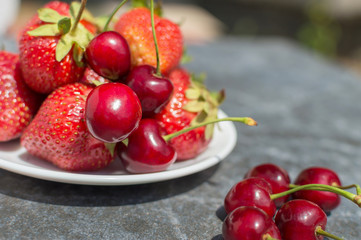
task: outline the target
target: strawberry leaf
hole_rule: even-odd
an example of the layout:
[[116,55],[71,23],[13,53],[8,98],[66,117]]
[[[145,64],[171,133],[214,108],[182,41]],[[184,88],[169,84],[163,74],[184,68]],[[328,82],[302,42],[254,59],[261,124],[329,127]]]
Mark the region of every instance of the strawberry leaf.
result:
[[208,140],[212,138],[214,130],[214,124],[208,124],[207,126],[206,124],[205,135],[205,139]]
[[204,122],[207,118],[208,115],[207,114],[205,111],[200,111],[202,112],[199,112],[197,116],[192,120],[191,125],[194,126],[192,125],[197,125]]
[[108,150],[112,157],[114,156],[115,148],[116,144],[112,143],[104,143],[105,146]]
[[225,99],[225,90],[223,89],[217,92],[210,92],[210,96],[217,102],[217,106],[218,105],[222,104]]
[[195,100],[199,98],[201,93],[200,93],[199,89],[195,88],[188,88],[185,92],[187,98],[191,100]]
[[77,65],[77,66],[82,67],[84,67],[84,64],[82,60],[83,60],[84,50],[80,47],[79,47],[77,43],[75,43],[73,49],[73,58]]
[[27,32],[30,36],[55,36],[60,35],[60,30],[59,32],[58,24],[54,24],[56,23],[52,24],[46,24],[42,25],[37,28]]
[[204,107],[205,103],[206,102],[202,102],[195,100],[191,100],[193,101],[190,101],[186,104],[183,106],[184,111],[185,110],[191,112],[197,112],[195,113],[202,111]]
[[65,18],[60,19],[57,24],[58,24],[58,27],[61,34],[65,34],[69,32],[71,28],[71,19],[67,17],[63,17]]
[[73,45],[72,39],[70,36],[70,34],[65,34],[67,35],[63,35],[58,42],[57,46],[56,47],[56,59],[58,62],[62,61],[62,60],[70,51]]
[[39,19],[45,22],[50,23],[56,23],[65,16],[60,15],[58,12],[53,9],[47,8],[40,8],[38,11],[38,15]]
[[193,83],[200,87],[204,87],[204,83],[206,78],[206,74],[204,73],[202,73],[197,75],[193,74],[192,73],[191,79],[192,83]]

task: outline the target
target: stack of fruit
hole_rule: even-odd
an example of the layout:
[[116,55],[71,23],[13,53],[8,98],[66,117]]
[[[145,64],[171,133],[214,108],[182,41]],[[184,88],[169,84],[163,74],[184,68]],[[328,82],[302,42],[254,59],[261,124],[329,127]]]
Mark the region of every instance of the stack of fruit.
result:
[[[342,186],[339,177],[333,170],[322,167],[309,167],[300,172],[293,185],[290,182],[290,178],[287,172],[282,168],[273,164],[268,163],[256,166],[248,171],[243,180],[235,184],[229,191],[224,200],[224,207],[227,215],[223,223],[223,235],[225,240],[252,240],[256,239],[265,240],[299,240],[321,240],[325,236],[329,238],[340,240],[340,238],[325,231],[327,220],[327,214],[340,205],[340,196],[346,197],[361,208],[361,189],[359,185],[354,184],[347,186]],[[346,190],[349,188],[356,188],[356,195]]]
[[[178,25],[162,17],[159,5],[155,10],[153,1],[134,1],[139,4],[115,19],[116,12],[127,0],[122,1],[109,17],[106,22],[94,17],[85,7],[87,1],[68,3],[57,1],[49,2],[29,21],[19,36],[19,54],[0,51],[0,126],[2,130],[0,141],[8,141],[20,137],[21,145],[31,154],[54,164],[62,169],[70,171],[93,171],[107,166],[115,159],[120,159],[128,173],[142,173],[163,171],[176,161],[187,160],[195,157],[205,150],[212,137],[213,124],[222,120],[217,118],[218,108],[224,98],[224,91],[216,92],[209,92],[201,80],[194,77],[180,64],[184,50],[182,34]],[[252,118],[225,119],[237,121],[250,125],[256,124]]]

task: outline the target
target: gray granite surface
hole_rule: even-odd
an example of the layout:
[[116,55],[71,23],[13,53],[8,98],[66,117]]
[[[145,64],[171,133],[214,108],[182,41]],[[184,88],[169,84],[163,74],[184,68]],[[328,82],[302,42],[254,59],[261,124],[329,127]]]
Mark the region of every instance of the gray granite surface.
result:
[[[196,72],[207,72],[207,83],[210,89],[226,88],[227,98],[222,108],[230,116],[252,116],[259,122],[259,126],[254,128],[237,125],[238,139],[235,149],[223,162],[209,169],[193,175],[173,180],[158,183],[130,186],[84,186],[59,183],[35,179],[0,170],[0,239],[124,239],[128,240],[147,239],[192,239],[196,240],[213,239],[221,239],[222,209],[223,198],[231,186],[242,178],[246,171],[251,167],[261,163],[270,162],[277,164],[288,170],[292,179],[304,168],[315,165],[330,167],[339,173],[341,179],[344,184],[361,183],[361,81],[360,77],[335,63],[315,55],[293,43],[280,39],[222,39],[214,43],[188,47],[188,53],[193,56],[193,62],[186,66]],[[361,209],[344,199],[340,206],[329,215],[327,229],[335,234],[351,240],[360,238],[361,220]]]

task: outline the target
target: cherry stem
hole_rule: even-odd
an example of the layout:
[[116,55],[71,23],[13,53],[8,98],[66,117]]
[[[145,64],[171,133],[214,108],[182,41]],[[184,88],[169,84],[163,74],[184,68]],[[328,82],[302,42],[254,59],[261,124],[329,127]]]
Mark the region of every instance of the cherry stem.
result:
[[262,239],[265,240],[279,240],[277,239],[276,239],[271,236],[269,235],[271,234],[267,234],[263,235]]
[[[361,195],[361,189],[360,185],[356,184],[350,184],[352,185],[341,186],[331,185],[340,189],[347,189],[354,188],[356,189],[356,193],[357,195]],[[289,184],[289,188],[294,188],[299,186],[301,185]]]
[[344,190],[337,187],[332,186],[323,184],[308,184],[304,185],[301,185],[280,193],[275,194],[271,194],[270,196],[272,200],[288,195],[301,190],[306,190],[325,191],[332,192],[342,196],[350,200],[355,203],[360,207],[361,207],[361,195],[356,195],[350,192]]
[[159,52],[157,39],[156,35],[154,19],[154,0],[152,0],[150,1],[151,15],[151,22],[153,38],[155,46],[156,56],[157,65],[156,70],[156,76],[160,77],[161,76],[160,65]]
[[257,124],[257,122],[253,119],[249,117],[225,117],[227,118],[216,119],[205,122],[191,126],[187,128],[185,128],[177,132],[173,133],[163,136],[166,142],[173,138],[178,136],[182,134],[197,128],[210,124],[226,121],[239,122],[251,126],[256,126]]
[[343,240],[343,238],[341,238],[325,231],[320,227],[322,226],[317,226],[315,231],[316,231],[317,234],[320,235],[330,238],[337,240]]
[[123,0],[113,11],[107,21],[103,29],[103,33],[104,32],[108,30],[108,27],[114,16],[117,12],[127,1],[128,0]]
[[76,30],[77,26],[81,19],[82,14],[85,9],[87,1],[88,0],[81,0],[81,5],[78,13],[74,24],[72,29],[71,32],[72,33]]

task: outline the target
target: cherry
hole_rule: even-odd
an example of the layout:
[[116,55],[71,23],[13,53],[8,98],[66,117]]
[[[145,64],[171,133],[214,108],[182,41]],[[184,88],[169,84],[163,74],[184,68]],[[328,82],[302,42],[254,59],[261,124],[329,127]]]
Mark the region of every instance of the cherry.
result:
[[[337,174],[332,170],[327,168],[321,167],[309,167],[311,168],[304,169],[297,177],[295,181],[295,185],[316,184],[324,184],[337,187],[341,186],[340,180]],[[292,194],[293,199],[305,199],[313,202],[317,204],[326,212],[328,212],[336,208],[340,203],[340,196],[335,193],[324,191],[305,190],[303,191],[298,191]]]
[[271,217],[275,214],[276,210],[275,204],[271,198],[272,191],[271,186],[267,181],[262,178],[254,177],[250,177],[239,182],[234,185],[229,191],[226,196],[224,200],[224,206],[227,213],[229,213],[235,209],[242,206],[252,206],[260,208],[264,211]]
[[121,160],[126,171],[133,173],[142,173],[157,172],[165,170],[176,160],[176,152],[165,140],[161,135],[160,127],[155,119],[141,119],[139,126],[128,138],[128,145],[126,146],[121,142],[117,143],[115,151],[117,155]]
[[150,2],[151,14],[151,25],[156,55],[157,64],[157,68],[147,65],[141,65],[133,68],[126,80],[126,84],[134,90],[138,96],[140,100],[144,117],[151,117],[162,110],[170,100],[171,96],[173,92],[173,85],[171,81],[161,75],[159,54],[159,50],[155,31],[154,16],[154,1],[152,0]]
[[130,55],[130,50],[127,42],[123,36],[118,33],[114,31],[107,31],[101,33],[92,39],[86,49],[85,55],[88,63],[93,70],[100,75],[106,78],[113,80],[117,80],[121,77],[125,75],[129,72],[131,64]]
[[167,78],[157,75],[157,69],[152,66],[148,65],[141,65],[133,68],[129,74],[125,82],[129,87],[133,89],[137,95],[140,100],[144,117],[151,117],[155,114],[160,112],[167,104],[172,96],[173,90],[173,85],[171,81]]
[[330,237],[336,239],[341,239],[337,237],[324,231],[326,227],[327,221],[327,217],[324,211],[316,204],[310,201],[306,200],[296,199],[298,200],[292,200],[284,204],[278,211],[275,217],[275,222],[280,231],[283,240],[321,240],[325,236]]
[[112,143],[122,141],[128,137],[138,126],[142,116],[141,106],[139,100],[134,92],[126,85],[119,83],[106,83],[101,85],[100,85],[92,90],[87,97],[85,109],[86,123],[89,131],[94,137],[102,141]]
[[161,136],[161,131],[158,122],[154,119],[143,118],[140,122],[139,127],[129,136],[127,145],[122,142],[118,142],[115,147],[115,154],[122,162],[126,171],[133,173],[145,173],[162,171],[167,169],[176,159],[176,153],[173,147],[171,147],[167,142],[172,138],[179,136],[179,135],[205,125],[225,121],[229,121],[240,122],[254,127],[257,123],[252,118],[244,117],[226,117],[228,118],[215,119],[185,128],[179,131],[165,136]]
[[[272,189],[272,193],[278,193],[289,190],[290,178],[286,170],[274,164],[270,163],[266,163],[254,167],[252,168],[245,174],[245,178],[254,177],[259,177],[263,178],[270,184]],[[274,201],[277,207],[278,207],[282,206],[288,199],[290,195],[286,195],[286,196],[275,199]]]
[[226,218],[223,223],[222,230],[222,234],[225,240],[250,240],[261,239],[266,240],[277,239],[281,240],[280,232],[271,217],[270,217],[262,210],[258,208],[249,206],[244,206],[236,209],[229,214]]

